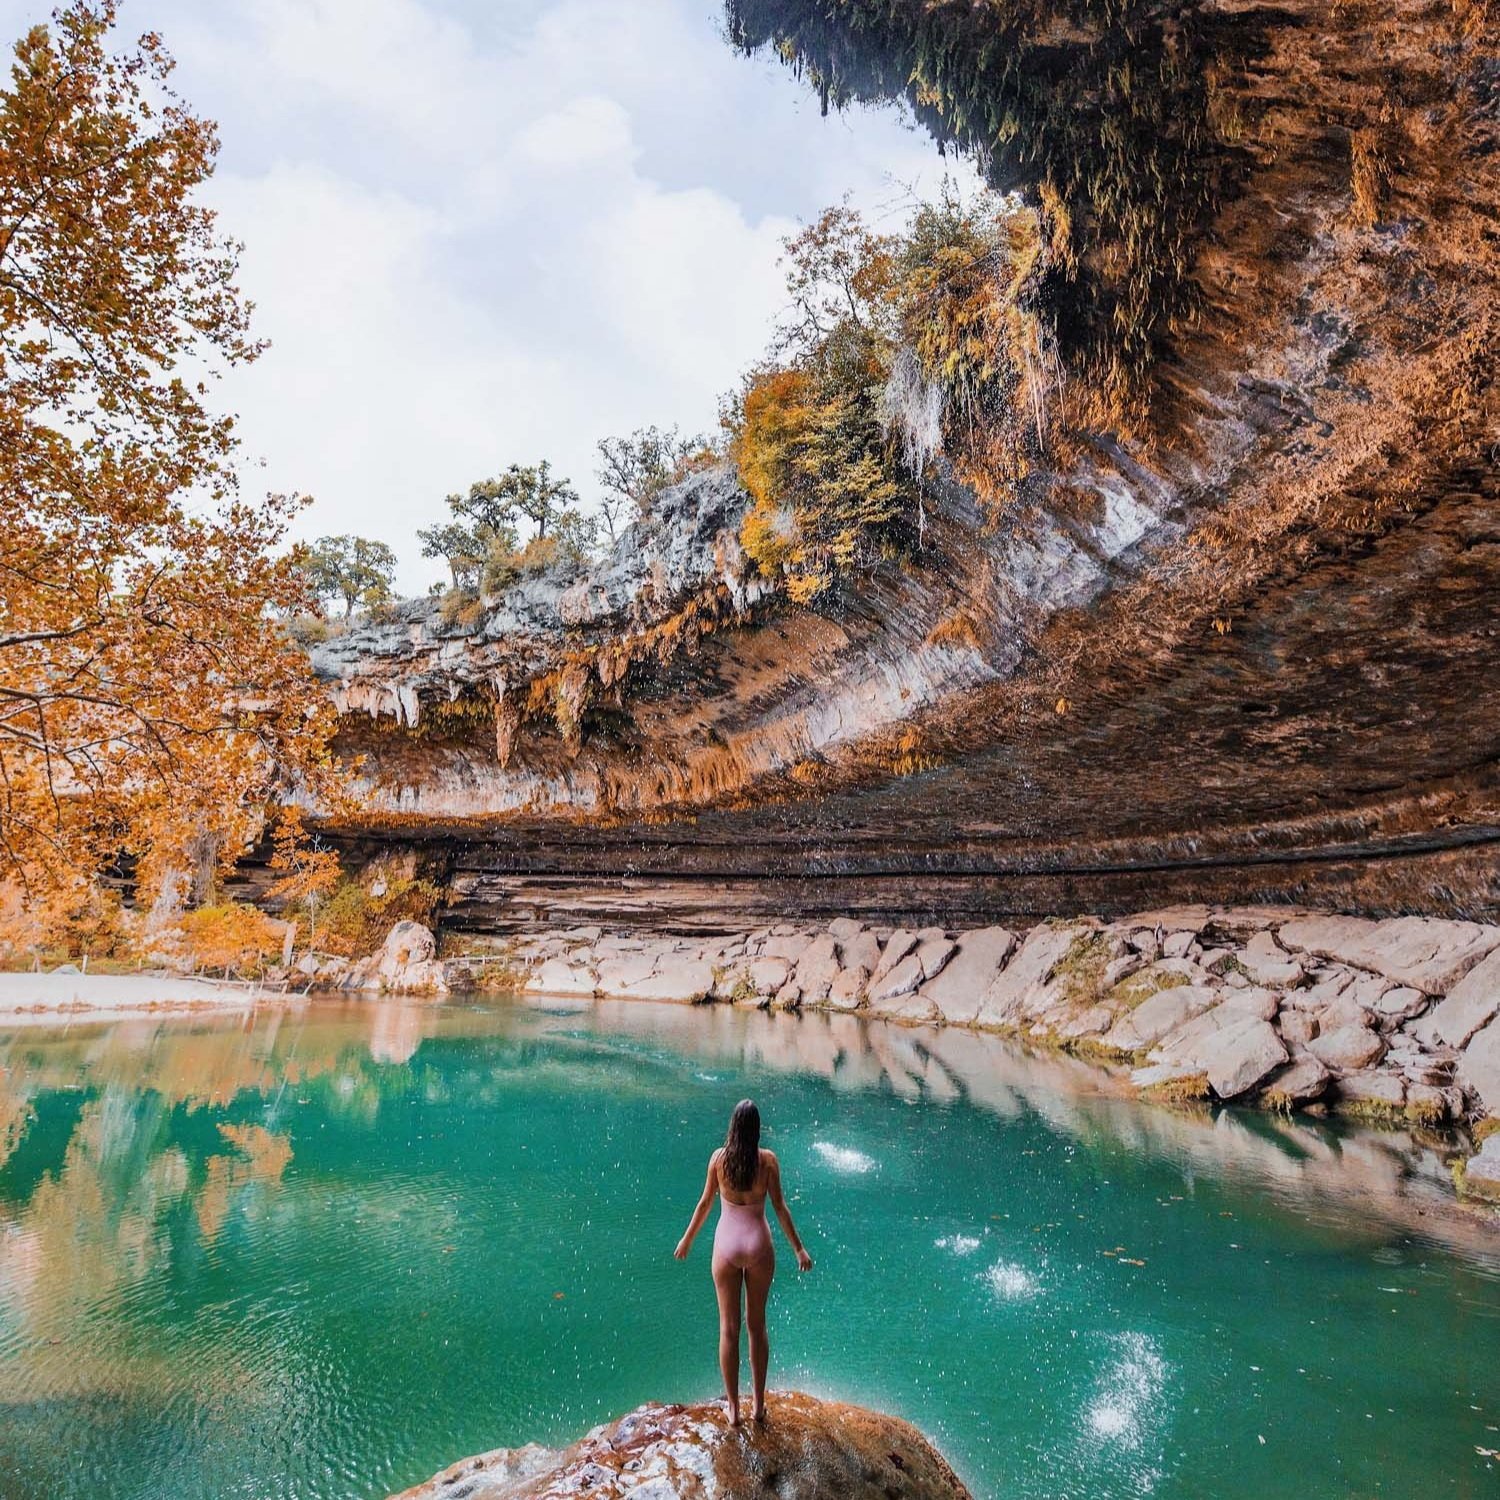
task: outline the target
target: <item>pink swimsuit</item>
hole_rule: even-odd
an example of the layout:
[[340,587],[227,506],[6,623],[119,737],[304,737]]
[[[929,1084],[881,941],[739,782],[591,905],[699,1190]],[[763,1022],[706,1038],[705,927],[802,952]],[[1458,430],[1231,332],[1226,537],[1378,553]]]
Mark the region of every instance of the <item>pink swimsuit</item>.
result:
[[765,1198],[757,1204],[735,1204],[724,1198],[721,1191],[720,1198],[721,1209],[714,1236],[713,1259],[743,1270],[768,1258],[774,1263],[774,1251],[765,1214]]

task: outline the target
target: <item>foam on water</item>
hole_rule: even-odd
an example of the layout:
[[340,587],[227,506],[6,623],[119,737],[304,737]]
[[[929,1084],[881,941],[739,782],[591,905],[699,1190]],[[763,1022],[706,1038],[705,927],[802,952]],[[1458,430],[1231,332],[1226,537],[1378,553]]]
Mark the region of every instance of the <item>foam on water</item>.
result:
[[985,1279],[998,1298],[1009,1301],[1025,1300],[1037,1295],[1040,1289],[1035,1275],[1013,1262],[999,1261],[985,1272]]
[[1136,1332],[1118,1335],[1119,1355],[1102,1374],[1096,1391],[1085,1413],[1085,1424],[1095,1436],[1130,1450],[1138,1450],[1152,1425],[1166,1381],[1167,1369],[1154,1343],[1148,1336]]
[[814,1143],[814,1149],[830,1167],[839,1172],[849,1174],[864,1174],[876,1169],[878,1165],[875,1159],[853,1148],[839,1146],[829,1142],[819,1141]]
[[937,1238],[934,1243],[935,1248],[947,1250],[958,1256],[967,1256],[979,1248],[981,1242],[980,1238],[959,1234]]

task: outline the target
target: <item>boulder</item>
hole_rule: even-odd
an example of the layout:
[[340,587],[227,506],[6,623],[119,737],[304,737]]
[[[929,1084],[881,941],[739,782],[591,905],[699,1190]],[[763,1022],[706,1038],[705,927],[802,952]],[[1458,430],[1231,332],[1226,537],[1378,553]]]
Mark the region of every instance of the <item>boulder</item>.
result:
[[1236,955],[1237,961],[1256,984],[1285,988],[1299,984],[1304,977],[1303,966],[1280,947],[1269,930],[1255,933]]
[[[614,991],[621,998],[665,1001],[681,1003],[696,1003],[709,997],[714,987],[714,969],[709,962],[686,955],[673,955],[662,960],[659,967],[650,974]],[[601,965],[601,987],[604,980]]]
[[1319,1023],[1316,1017],[1300,1010],[1285,1010],[1279,1015],[1278,1028],[1285,1041],[1292,1046],[1304,1046],[1319,1034]]
[[1267,1078],[1261,1088],[1266,1101],[1279,1105],[1284,1102],[1290,1107],[1309,1103],[1321,1097],[1327,1089],[1331,1076],[1326,1067],[1314,1056],[1303,1052]]
[[872,971],[871,979],[873,984],[877,984],[883,977],[917,947],[919,940],[915,932],[902,928],[896,928],[883,945],[880,959]]
[[349,987],[399,993],[446,993],[449,989],[443,964],[436,956],[437,947],[434,935],[423,923],[404,919],[392,927],[378,953],[357,967]]
[[1284,922],[1277,934],[1283,948],[1312,953],[1379,974],[1432,995],[1447,995],[1464,975],[1500,945],[1500,927],[1426,917],[1405,917],[1381,921],[1339,916],[1321,916]]
[[874,1005],[909,994],[919,986],[925,977],[919,952],[911,952],[882,977],[872,977],[868,989],[870,1001]]
[[790,981],[777,992],[773,1000],[773,1008],[780,1011],[795,1010],[800,1008],[802,1001],[802,992],[799,985],[794,981]]
[[1152,1045],[1196,1016],[1216,1005],[1220,999],[1217,992],[1211,988],[1187,985],[1159,990],[1121,1017],[1106,1037],[1107,1044],[1120,1051],[1134,1052]]
[[791,976],[791,966],[785,959],[774,957],[762,957],[751,962],[748,967],[750,985],[758,996],[772,996],[786,984]]
[[1462,1178],[1465,1191],[1490,1200],[1500,1202],[1500,1133],[1493,1133],[1483,1142],[1478,1152],[1465,1163]]
[[924,938],[916,950],[916,956],[920,961],[924,979],[931,980],[938,976],[957,949],[957,944],[940,933]]
[[1224,1002],[1235,1010],[1268,1021],[1275,1020],[1281,1007],[1281,996],[1269,989],[1255,986],[1231,990],[1224,995]]
[[871,1002],[871,1011],[883,1019],[910,1024],[922,1024],[941,1023],[944,1019],[941,1011],[932,1000],[920,992],[913,990],[900,995],[890,997],[878,1002]]
[[1395,986],[1384,990],[1363,1008],[1374,1018],[1378,1027],[1385,1031],[1392,1030],[1423,1015],[1431,1003],[1430,998],[1417,989],[1407,986]]
[[1457,1071],[1459,1081],[1478,1096],[1486,1113],[1500,1115],[1500,1017],[1496,1017],[1482,1030],[1472,1037],[1462,1054]]
[[1428,1021],[1428,1032],[1439,1041],[1462,1049],[1476,1033],[1500,1013],[1500,949],[1497,949],[1468,972],[1433,1010]]
[[1398,1110],[1404,1107],[1406,1100],[1406,1082],[1400,1075],[1381,1070],[1366,1069],[1340,1074],[1335,1083],[1338,1104],[1376,1106],[1383,1109]]
[[848,918],[838,918],[829,922],[827,932],[840,942],[851,940],[864,930],[864,924],[856,919]]
[[811,935],[796,931],[784,931],[778,927],[761,945],[760,956],[769,959],[780,959],[794,965],[813,941]]
[[557,996],[594,996],[597,986],[597,975],[584,965],[570,963],[560,957],[546,960],[528,976],[525,986],[527,991]]
[[1347,1025],[1320,1035],[1308,1043],[1308,1049],[1326,1066],[1338,1073],[1350,1072],[1366,1068],[1378,1061],[1384,1054],[1387,1045],[1377,1033],[1356,1025]]
[[871,974],[879,962],[881,955],[881,943],[873,930],[865,929],[852,938],[840,943],[841,962],[846,969],[860,968]]
[[461,1463],[391,1500],[564,1500],[575,1496],[598,1500],[763,1500],[773,1494],[783,1500],[972,1500],[967,1490],[932,1444],[911,1424],[860,1407],[794,1393],[771,1392],[764,1425],[730,1429],[720,1401],[693,1406],[648,1404],[611,1424],[600,1426],[565,1451],[549,1451],[536,1445],[494,1451]]
[[832,935],[815,938],[802,953],[797,963],[795,978],[802,992],[803,999],[809,1003],[818,1003],[826,999],[830,988],[840,971],[836,939]]
[[868,971],[862,967],[842,970],[832,984],[826,1002],[830,1008],[841,1010],[855,1010],[862,1004],[868,979]]
[[1288,1059],[1287,1050],[1273,1027],[1267,1022],[1252,1015],[1244,1017],[1242,1024],[1225,1027],[1203,1054],[1204,1071],[1216,1095],[1223,1100],[1235,1099],[1254,1088]]
[[957,1024],[973,1024],[981,1009],[987,990],[1016,948],[1016,936],[1003,927],[994,926],[963,933],[958,940],[954,953],[939,975],[923,984],[921,993],[934,1003],[947,1021]]
[[1013,1024],[1023,1014],[1040,1014],[1052,998],[1046,987],[1056,967],[1067,955],[1077,939],[1095,930],[1086,926],[1062,925],[1042,925],[1033,929],[1008,964],[995,976],[984,994],[973,1024],[984,1026],[1002,1027]]
[[648,979],[656,967],[655,955],[645,952],[627,952],[618,957],[601,960],[597,969],[598,990],[604,995],[618,995],[626,993],[632,985]]
[[1222,1002],[1165,1036],[1151,1057],[1152,1061],[1181,1065],[1206,1076],[1218,1097],[1229,1100],[1247,1092],[1288,1059],[1287,1049],[1270,1023]]

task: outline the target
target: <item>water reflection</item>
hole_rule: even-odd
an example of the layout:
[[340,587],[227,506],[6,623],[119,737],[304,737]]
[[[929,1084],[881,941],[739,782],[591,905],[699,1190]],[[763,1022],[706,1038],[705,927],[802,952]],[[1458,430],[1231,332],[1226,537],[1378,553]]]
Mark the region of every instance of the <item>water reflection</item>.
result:
[[1227,1496],[1263,1493],[1247,1465],[1239,1367],[1285,1358],[1332,1298],[1346,1313],[1318,1334],[1320,1355],[1357,1396],[1318,1395],[1312,1414],[1332,1463],[1355,1462],[1373,1404],[1397,1405],[1383,1373],[1396,1357],[1417,1402],[1402,1441],[1434,1434],[1407,1467],[1471,1463],[1472,1380],[1449,1378],[1453,1352],[1429,1334],[1448,1318],[1477,1361],[1500,1329],[1494,1230],[1439,1207],[1443,1178],[1438,1154],[1401,1137],[1244,1115],[1180,1114],[1125,1100],[1112,1074],[967,1031],[893,1028],[847,1015],[787,1015],[621,1003],[311,1004],[232,1017],[119,1022],[0,1034],[5,1160],[0,1169],[0,1493],[7,1495],[380,1496],[496,1442],[560,1441],[647,1397],[707,1390],[714,1359],[660,1312],[697,1296],[712,1323],[707,1276],[686,1280],[669,1255],[727,1096],[761,1094],[819,1243],[819,1276],[782,1287],[785,1378],[913,1415],[971,1466],[977,1492],[1054,1499],[1059,1473],[1071,1492],[1133,1496],[1153,1474],[1172,1492],[1174,1423],[1188,1393],[1214,1415]]

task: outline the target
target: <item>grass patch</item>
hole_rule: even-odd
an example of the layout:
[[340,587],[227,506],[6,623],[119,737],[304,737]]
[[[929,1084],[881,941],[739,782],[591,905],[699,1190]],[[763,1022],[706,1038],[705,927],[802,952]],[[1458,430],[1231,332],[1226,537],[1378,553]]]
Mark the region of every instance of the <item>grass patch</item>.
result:
[[1476,1146],[1482,1144],[1486,1139],[1500,1131],[1500,1116],[1489,1116],[1480,1120],[1472,1127],[1471,1134]]
[[1104,973],[1110,961],[1109,941],[1101,934],[1085,933],[1075,938],[1067,952],[1054,968],[1053,977],[1062,981],[1064,996],[1069,1004],[1079,1008],[1098,1003],[1102,997]]
[[1110,992],[1110,998],[1132,1010],[1154,995],[1162,991],[1189,985],[1191,981],[1188,976],[1175,971],[1144,970],[1120,981]]
[[1141,1090],[1142,1097],[1160,1103],[1179,1105],[1204,1103],[1212,1098],[1212,1090],[1206,1074],[1198,1073],[1152,1085]]

